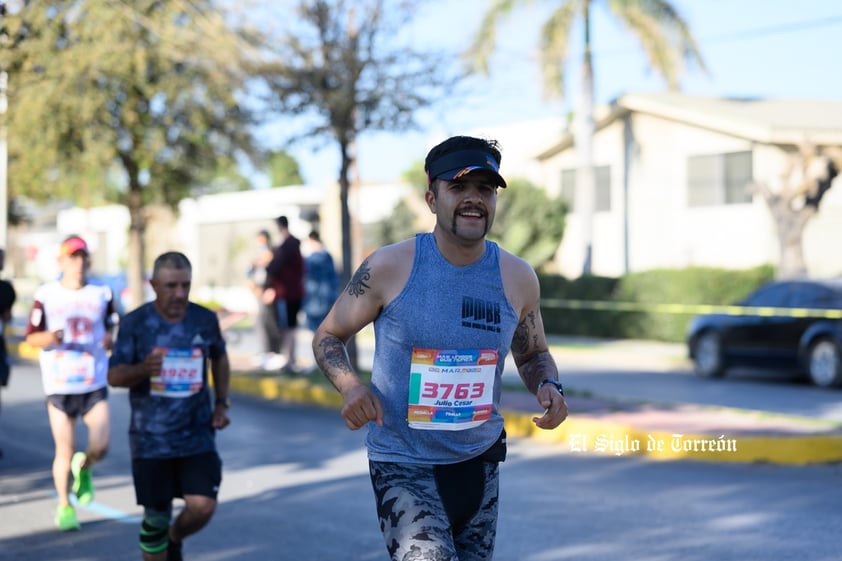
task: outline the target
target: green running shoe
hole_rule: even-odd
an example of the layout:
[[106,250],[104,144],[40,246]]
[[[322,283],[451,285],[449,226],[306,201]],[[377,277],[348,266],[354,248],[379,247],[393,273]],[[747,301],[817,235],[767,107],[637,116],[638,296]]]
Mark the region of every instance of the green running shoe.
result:
[[72,489],[77,498],[78,504],[84,506],[92,502],[94,494],[94,489],[90,469],[82,467],[86,460],[86,454],[80,451],[75,453],[72,457],[71,462],[71,472],[74,478]]
[[81,528],[76,515],[75,509],[70,505],[63,506],[59,505],[56,510],[55,521],[57,528],[62,531],[71,531],[80,530]]

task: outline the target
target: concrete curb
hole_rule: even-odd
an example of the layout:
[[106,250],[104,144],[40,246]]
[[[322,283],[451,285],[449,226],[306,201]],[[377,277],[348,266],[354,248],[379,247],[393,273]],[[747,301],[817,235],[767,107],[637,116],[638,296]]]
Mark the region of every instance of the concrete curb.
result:
[[[648,431],[642,428],[583,415],[574,414],[555,430],[547,431],[537,428],[532,421],[533,414],[503,408],[506,431],[511,436],[535,439],[549,443],[566,444],[569,453],[588,453],[604,455],[634,455],[656,460],[672,461],[683,460],[724,463],[750,463],[761,462],[785,465],[801,465],[842,461],[842,434],[785,436],[777,435],[732,435],[678,434],[659,431]],[[286,379],[281,376],[235,376],[231,380],[232,391],[272,400],[280,400],[313,404],[338,409],[342,407],[341,395],[331,388],[312,384],[306,379]]]

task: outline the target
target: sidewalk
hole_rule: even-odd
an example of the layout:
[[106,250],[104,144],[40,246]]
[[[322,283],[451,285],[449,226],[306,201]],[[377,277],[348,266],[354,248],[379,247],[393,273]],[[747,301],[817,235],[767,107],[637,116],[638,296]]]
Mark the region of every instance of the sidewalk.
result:
[[[501,409],[505,416],[507,433],[512,436],[534,438],[557,444],[570,453],[621,455],[633,454],[659,460],[683,460],[744,463],[759,462],[793,465],[842,461],[842,425],[828,421],[731,408],[683,404],[655,404],[581,395],[573,388],[569,388],[567,400],[571,416],[553,432],[536,429],[531,419],[541,412],[536,399],[524,389],[512,367],[508,365],[503,378]],[[555,339],[550,341],[554,355],[566,361],[598,362],[665,372],[687,365],[683,345],[635,341],[594,342],[586,340]],[[252,355],[232,353],[232,390],[266,398],[308,402],[339,409],[341,397],[314,368],[311,374],[295,376],[269,373],[252,369]],[[362,348],[359,356],[361,367],[367,367]],[[365,340],[357,345],[365,348]]]

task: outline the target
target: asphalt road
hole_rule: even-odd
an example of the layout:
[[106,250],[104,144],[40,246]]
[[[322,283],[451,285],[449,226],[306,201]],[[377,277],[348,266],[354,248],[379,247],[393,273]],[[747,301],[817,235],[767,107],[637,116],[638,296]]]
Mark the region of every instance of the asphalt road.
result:
[[[793,561],[837,561],[842,555],[838,531],[842,524],[842,465],[797,466],[654,462],[627,456],[618,457],[568,452],[567,448],[528,440],[511,441],[509,459],[502,465],[501,508],[496,561],[603,561],[607,559],[659,561]],[[217,437],[225,465],[219,510],[208,528],[185,543],[185,559],[269,561],[286,560],[317,561],[338,559],[387,561],[377,525],[363,447],[363,432],[348,432],[335,410],[239,397],[231,411],[233,424]],[[0,445],[6,456],[0,464],[0,561],[140,560],[136,546],[140,509],[134,504],[126,438],[128,418],[126,391],[111,392],[113,433],[111,455],[95,469],[96,502],[80,511],[81,532],[59,533],[51,527],[55,499],[49,472],[52,450],[36,367],[18,366],[9,389],[3,391],[3,411],[0,420]]]

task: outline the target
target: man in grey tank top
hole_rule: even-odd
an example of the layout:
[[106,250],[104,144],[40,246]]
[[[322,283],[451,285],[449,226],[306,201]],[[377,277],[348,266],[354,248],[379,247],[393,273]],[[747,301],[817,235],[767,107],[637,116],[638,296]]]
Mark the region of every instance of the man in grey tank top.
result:
[[[432,232],[376,250],[363,262],[314,335],[313,348],[319,367],[343,397],[342,418],[352,431],[367,426],[366,441],[372,484],[385,544],[392,560],[474,561],[492,559],[496,534],[499,464],[505,457],[505,434],[499,406],[503,365],[510,351],[525,386],[536,396],[536,407],[546,411],[532,420],[540,429],[554,430],[569,414],[556,366],[549,352],[539,306],[539,284],[534,270],[524,261],[485,239],[494,219],[498,190],[507,186],[499,171],[501,154],[496,141],[456,135],[435,146],[425,158],[428,186],[425,199],[437,222]],[[376,339],[371,386],[364,384],[348,360],[345,342],[372,321]]]

